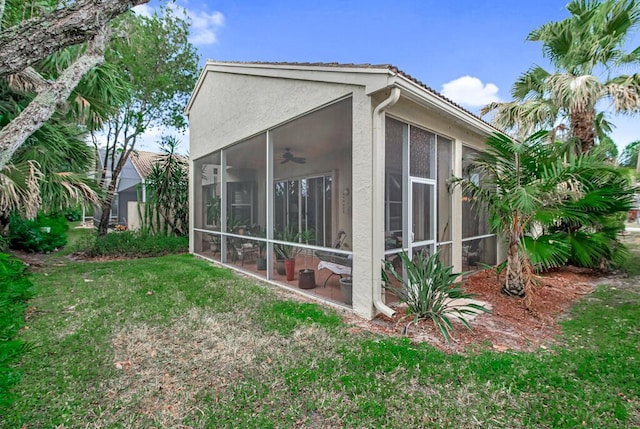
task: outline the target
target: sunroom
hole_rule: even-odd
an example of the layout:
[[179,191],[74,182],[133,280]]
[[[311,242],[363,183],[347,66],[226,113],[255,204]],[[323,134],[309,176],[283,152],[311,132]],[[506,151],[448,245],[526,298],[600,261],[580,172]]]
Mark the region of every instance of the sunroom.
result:
[[187,107],[190,125],[191,176],[190,181],[190,251],[199,256],[336,306],[347,308],[368,319],[380,312],[392,313],[388,305],[396,299],[383,288],[381,276],[382,260],[396,261],[399,251],[438,253],[444,262],[460,271],[495,263],[499,259],[497,238],[489,231],[485,212],[450,184],[450,177],[466,174],[463,155],[482,149],[484,139],[494,128],[392,66],[207,62]]

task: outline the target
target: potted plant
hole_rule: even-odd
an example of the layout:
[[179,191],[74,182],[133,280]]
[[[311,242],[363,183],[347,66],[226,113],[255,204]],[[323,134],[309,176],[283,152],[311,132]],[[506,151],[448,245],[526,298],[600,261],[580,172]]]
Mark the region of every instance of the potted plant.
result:
[[[287,281],[292,281],[295,276],[295,258],[301,249],[296,246],[288,244],[274,244],[274,253],[275,251],[277,261],[283,261],[284,265],[284,269]],[[280,233],[276,232],[275,236],[282,241],[289,242],[293,242],[297,241],[298,234],[294,232],[288,227]],[[282,274],[279,269],[277,273]]]
[[[316,287],[315,279],[315,270],[308,268],[308,252],[305,248],[304,253],[305,268],[299,271],[298,279],[299,281],[299,288],[304,289],[311,289]],[[310,241],[313,242],[314,238],[314,230],[308,229],[298,234],[298,240],[308,245]]]

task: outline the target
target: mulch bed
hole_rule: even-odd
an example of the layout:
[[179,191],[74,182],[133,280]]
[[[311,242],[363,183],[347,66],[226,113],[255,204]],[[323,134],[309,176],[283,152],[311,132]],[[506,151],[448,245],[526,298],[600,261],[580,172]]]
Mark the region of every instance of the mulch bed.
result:
[[585,295],[591,293],[597,283],[604,281],[602,274],[591,270],[568,267],[536,277],[537,285],[533,287],[528,299],[511,298],[501,293],[502,279],[498,279],[494,271],[487,270],[476,273],[465,279],[463,288],[476,295],[475,299],[489,303],[492,314],[481,314],[471,321],[473,332],[465,328],[461,323],[454,321],[454,330],[451,343],[446,343],[431,320],[423,320],[416,324],[409,324],[413,319],[406,315],[406,307],[399,305],[393,307],[397,313],[392,319],[382,315],[365,324],[357,323],[358,327],[393,336],[405,335],[415,342],[427,342],[447,352],[469,352],[485,349],[531,351],[541,348],[547,348],[556,342],[561,331],[558,321],[574,303]]

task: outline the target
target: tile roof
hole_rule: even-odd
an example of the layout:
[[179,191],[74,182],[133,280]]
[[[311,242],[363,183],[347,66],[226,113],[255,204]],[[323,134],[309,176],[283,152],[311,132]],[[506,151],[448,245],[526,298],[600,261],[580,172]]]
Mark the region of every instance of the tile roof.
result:
[[436,96],[462,111],[474,117],[488,125],[497,131],[503,133],[504,132],[478,115],[461,106],[461,105],[446,97],[421,81],[391,64],[374,64],[362,63],[358,64],[354,63],[322,62],[255,62],[233,61],[228,61],[208,60],[219,64],[258,65],[293,66],[312,67],[343,68],[366,69],[378,69],[387,70],[393,73],[400,75]]
[[152,165],[158,160],[161,155],[160,153],[151,152],[138,150],[134,150],[129,157],[132,164],[142,179],[146,178],[150,174],[152,169]]

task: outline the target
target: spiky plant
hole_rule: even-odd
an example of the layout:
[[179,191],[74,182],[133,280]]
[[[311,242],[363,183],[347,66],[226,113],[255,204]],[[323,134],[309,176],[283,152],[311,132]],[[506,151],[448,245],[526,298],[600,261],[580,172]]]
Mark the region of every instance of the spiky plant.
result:
[[[395,269],[391,261],[384,261],[385,267],[383,272],[386,288],[392,291],[402,303],[406,303],[408,307],[407,313],[414,320],[410,323],[415,323],[422,319],[431,319],[446,341],[450,341],[451,334],[454,329],[450,317],[456,318],[469,329],[471,328],[465,316],[489,311],[486,307],[467,301],[475,296],[464,291],[456,280],[461,275],[453,272],[453,268],[449,266],[444,266],[440,260],[438,252],[426,256],[421,252],[414,255],[412,260],[404,250],[399,255],[406,277]],[[390,281],[391,277],[395,278],[401,286],[394,286]]]

